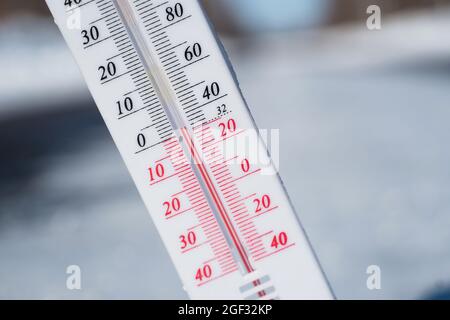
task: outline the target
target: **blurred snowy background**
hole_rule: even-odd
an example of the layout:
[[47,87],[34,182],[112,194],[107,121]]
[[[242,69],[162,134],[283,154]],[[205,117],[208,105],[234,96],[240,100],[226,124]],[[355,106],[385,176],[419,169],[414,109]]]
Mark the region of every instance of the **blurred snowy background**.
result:
[[[208,0],[205,5],[220,32],[256,121],[261,128],[279,128],[281,132],[281,175],[338,298],[450,298],[450,8],[447,1],[391,0],[283,0],[282,6],[276,0]],[[185,298],[180,283],[153,225],[80,75],[76,65],[42,1],[1,0],[0,8],[0,298]],[[366,9],[369,4],[380,4],[382,11],[382,31],[369,31],[366,27]],[[66,266],[77,263],[82,269],[82,291],[66,290]],[[368,290],[366,286],[366,267],[373,264],[380,265],[382,290]]]

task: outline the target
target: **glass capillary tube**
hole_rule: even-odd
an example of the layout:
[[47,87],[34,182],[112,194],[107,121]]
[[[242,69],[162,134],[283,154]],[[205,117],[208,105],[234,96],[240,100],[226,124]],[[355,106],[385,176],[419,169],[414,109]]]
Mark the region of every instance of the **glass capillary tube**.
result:
[[174,132],[183,149],[184,153],[187,157],[192,170],[224,236],[235,260],[242,274],[248,274],[254,271],[246,250],[239,237],[213,184],[209,177],[206,169],[197,151],[189,130],[190,126],[186,124],[176,105],[177,101],[167,80],[164,73],[156,62],[153,56],[152,51],[147,44],[142,34],[137,20],[128,0],[112,0],[119,14],[138,55],[166,114],[170,122]]

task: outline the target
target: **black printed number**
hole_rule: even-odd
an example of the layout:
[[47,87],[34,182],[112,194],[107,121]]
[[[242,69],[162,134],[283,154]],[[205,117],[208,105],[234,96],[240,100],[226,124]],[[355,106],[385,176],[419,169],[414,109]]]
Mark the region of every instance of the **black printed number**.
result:
[[187,47],[184,53],[185,58],[187,61],[191,61],[194,57],[200,57],[202,53],[202,49],[200,44],[198,43],[193,44],[195,45],[189,46]]
[[99,72],[100,70],[101,75],[100,80],[102,81],[106,80],[111,77],[115,75],[117,70],[116,69],[116,65],[112,62],[107,62],[109,63],[105,66],[102,66],[98,67]]
[[216,82],[214,82],[210,85],[206,86],[206,87],[203,94],[203,98],[210,100],[211,96],[216,97],[214,96],[218,96],[220,92],[220,88],[218,83]]
[[83,45],[87,45],[91,43],[92,41],[96,41],[99,37],[99,31],[97,27],[96,26],[92,26],[89,30],[82,30],[81,32],[83,39]]
[[125,99],[121,101],[117,101],[117,104],[119,112],[119,116],[125,114],[123,113],[129,112],[133,110],[133,101],[130,97],[126,97]]
[[70,8],[71,8],[73,4],[78,5],[83,1],[81,0],[65,0],[64,5],[69,7]]
[[223,105],[217,106],[217,112],[218,116],[220,116],[226,114],[228,110],[227,111],[227,107],[226,104],[221,104]]
[[142,134],[138,134],[137,139],[137,143],[141,148],[145,147],[146,143],[146,139],[144,135]]
[[174,18],[181,18],[183,15],[184,11],[183,7],[180,3],[176,3],[173,7],[167,7],[166,10],[167,15],[166,17],[167,21],[171,22],[172,21],[176,19]]

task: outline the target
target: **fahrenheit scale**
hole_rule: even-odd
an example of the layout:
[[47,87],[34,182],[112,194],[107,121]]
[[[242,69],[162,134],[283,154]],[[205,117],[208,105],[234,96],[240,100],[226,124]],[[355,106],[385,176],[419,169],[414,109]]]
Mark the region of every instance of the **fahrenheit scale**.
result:
[[194,0],[47,0],[48,5],[63,35],[79,64],[88,86],[161,236],[189,296],[194,299],[329,299],[333,296],[280,180],[274,169],[264,143],[260,137],[221,47],[198,1]]

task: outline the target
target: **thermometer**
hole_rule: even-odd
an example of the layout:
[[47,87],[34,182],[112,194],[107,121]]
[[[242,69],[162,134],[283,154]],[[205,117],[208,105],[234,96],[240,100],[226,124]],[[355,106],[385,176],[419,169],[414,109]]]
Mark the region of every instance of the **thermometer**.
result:
[[333,296],[318,262],[297,217],[241,93],[233,72],[221,46],[198,0],[47,0],[48,5],[79,66],[102,116],[120,152],[174,264],[188,295],[194,299],[329,299]]

